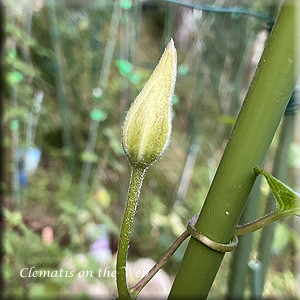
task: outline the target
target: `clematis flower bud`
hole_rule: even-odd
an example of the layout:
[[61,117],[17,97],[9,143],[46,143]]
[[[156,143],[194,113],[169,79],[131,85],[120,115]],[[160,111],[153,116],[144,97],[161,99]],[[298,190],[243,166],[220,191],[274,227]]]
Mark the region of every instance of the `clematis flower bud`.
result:
[[176,78],[177,58],[176,51],[173,40],[171,39],[154,71],[142,90],[133,103],[128,111],[123,125],[122,142],[124,150],[132,166],[137,167],[145,167],[153,163],[161,156],[168,145],[171,132],[171,109],[172,99],[174,91]]

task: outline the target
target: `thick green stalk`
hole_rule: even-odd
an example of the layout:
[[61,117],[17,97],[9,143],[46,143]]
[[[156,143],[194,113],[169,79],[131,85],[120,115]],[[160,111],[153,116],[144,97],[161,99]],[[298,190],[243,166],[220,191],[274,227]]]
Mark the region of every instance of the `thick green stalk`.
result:
[[[280,12],[266,46],[252,82],[219,166],[195,227],[211,239],[221,243],[229,243],[234,233],[236,225],[242,213],[256,177],[252,171],[253,167],[261,164],[268,149],[293,90],[299,74],[299,63],[296,59],[295,42],[296,35],[295,24],[295,5],[300,1],[293,0],[285,2]],[[192,238],[190,241],[169,296],[170,299],[185,298],[203,298],[207,296],[224,255],[207,247]]]
[[128,195],[122,223],[119,241],[117,257],[117,282],[118,294],[120,299],[130,299],[130,295],[128,290],[126,278],[126,262],[129,244],[132,224],[136,210],[137,205],[143,180],[147,169],[146,167],[142,168],[133,167],[131,173],[131,178],[129,186]]

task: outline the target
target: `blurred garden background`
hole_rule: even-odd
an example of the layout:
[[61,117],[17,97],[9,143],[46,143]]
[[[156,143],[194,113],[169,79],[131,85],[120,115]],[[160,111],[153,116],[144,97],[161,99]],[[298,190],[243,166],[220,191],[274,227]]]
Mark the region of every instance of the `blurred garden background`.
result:
[[[174,39],[178,55],[178,73],[173,105],[173,126],[170,145],[161,159],[149,169],[143,187],[132,234],[129,258],[130,265],[137,270],[149,269],[185,229],[188,220],[200,210],[247,90],[282,1],[276,0],[254,1],[234,0],[169,1],[139,0],[3,0],[5,35],[3,63],[5,74],[4,97],[5,111],[3,115],[5,163],[5,194],[3,206],[4,256],[2,269],[5,281],[4,296],[10,299],[36,299],[75,296],[91,299],[107,298],[116,293],[115,276],[99,276],[99,269],[114,272],[118,237],[128,186],[130,169],[121,145],[121,128],[126,112],[152,72],[170,38]],[[261,294],[269,299],[300,299],[300,221],[295,216],[242,238],[236,251],[226,255],[208,298],[213,299],[244,293],[245,297]],[[298,112],[299,92],[296,88],[265,161],[263,168],[300,192],[300,117]],[[275,202],[263,180],[257,182],[240,223],[246,223],[274,209]],[[166,298],[186,247],[186,241],[179,249],[153,282],[144,292],[144,296],[157,295]],[[28,277],[31,266],[37,270],[50,271],[53,276]],[[59,276],[59,270],[74,271],[74,276]],[[93,276],[76,276],[81,270],[92,271]],[[135,284],[138,278],[132,276],[130,283]]]

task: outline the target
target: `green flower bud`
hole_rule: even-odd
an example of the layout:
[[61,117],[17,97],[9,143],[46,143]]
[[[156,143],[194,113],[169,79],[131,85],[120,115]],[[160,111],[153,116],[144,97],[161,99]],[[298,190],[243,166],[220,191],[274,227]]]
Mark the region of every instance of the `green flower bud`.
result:
[[132,166],[139,167],[145,167],[153,163],[162,155],[168,144],[171,131],[171,111],[172,99],[174,91],[176,78],[177,58],[176,51],[173,40],[171,39],[154,71],[142,90],[133,103],[128,111],[123,125],[122,142],[124,150]]

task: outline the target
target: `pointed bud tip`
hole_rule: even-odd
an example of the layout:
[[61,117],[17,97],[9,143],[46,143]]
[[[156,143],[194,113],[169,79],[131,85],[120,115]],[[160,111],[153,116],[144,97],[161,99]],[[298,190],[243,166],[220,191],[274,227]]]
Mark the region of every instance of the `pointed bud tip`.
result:
[[174,42],[175,41],[171,38],[165,50],[166,51],[171,51],[175,54],[176,54],[176,50]]
[[175,48],[174,41],[171,37],[170,40],[168,44],[169,47]]

